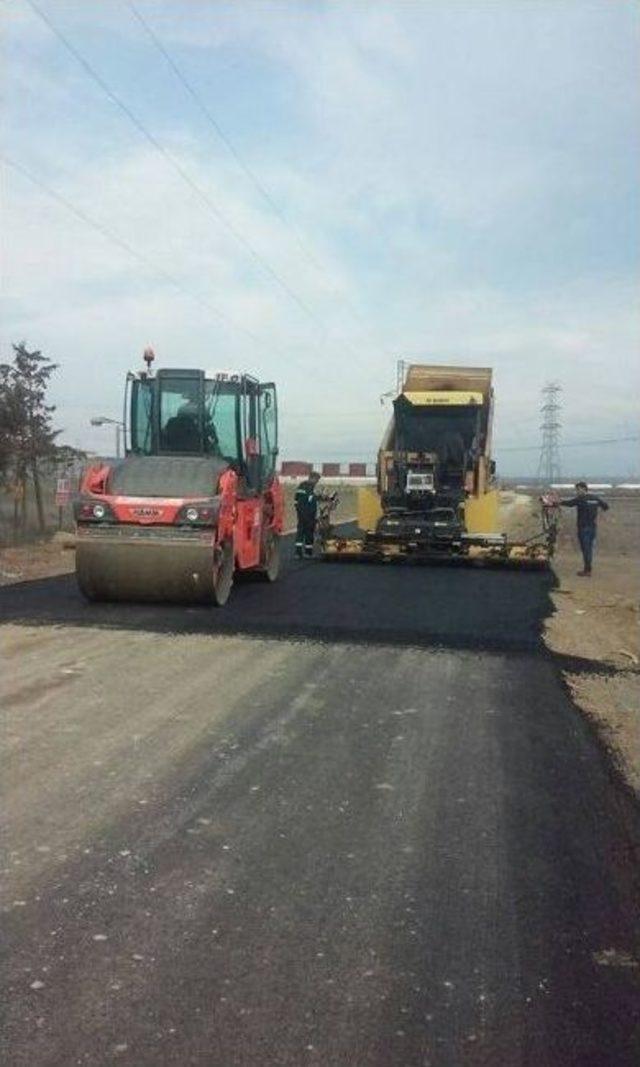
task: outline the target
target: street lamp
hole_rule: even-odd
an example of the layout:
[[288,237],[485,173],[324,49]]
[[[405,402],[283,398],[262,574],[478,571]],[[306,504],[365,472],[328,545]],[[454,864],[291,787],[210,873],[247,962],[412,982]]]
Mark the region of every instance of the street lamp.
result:
[[98,417],[93,417],[89,420],[92,426],[102,426],[106,424],[114,425],[116,428],[116,457],[121,458],[121,434],[124,434],[124,423],[119,420],[115,420],[108,417],[100,416]]

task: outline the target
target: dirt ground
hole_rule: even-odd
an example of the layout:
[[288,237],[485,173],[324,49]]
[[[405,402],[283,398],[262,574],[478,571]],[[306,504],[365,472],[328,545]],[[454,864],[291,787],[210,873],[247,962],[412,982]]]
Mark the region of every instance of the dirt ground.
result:
[[[575,534],[575,511],[562,510],[561,526],[554,566],[559,583],[552,596],[556,611],[547,622],[544,639],[551,650],[566,658],[563,674],[575,700],[596,727],[628,782],[640,793],[640,493],[613,491],[607,497],[611,510],[600,516],[593,575],[589,580],[577,575],[582,565]],[[536,499],[520,494],[505,494],[505,528],[517,536],[527,532],[535,526],[537,506]]]
[[38,541],[22,546],[0,546],[0,586],[25,581],[55,576],[73,571],[75,563],[73,536],[68,534],[56,534],[51,540]]

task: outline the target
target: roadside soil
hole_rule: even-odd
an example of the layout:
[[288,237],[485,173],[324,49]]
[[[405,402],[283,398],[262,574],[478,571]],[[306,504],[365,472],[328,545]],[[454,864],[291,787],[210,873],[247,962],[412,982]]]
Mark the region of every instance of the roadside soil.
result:
[[74,539],[72,534],[60,533],[55,535],[50,539],[37,541],[19,546],[0,546],[0,586],[61,575],[73,571],[75,564]]
[[[563,509],[557,549],[553,566],[559,583],[551,595],[556,611],[547,621],[544,636],[547,646],[564,659],[563,674],[575,701],[595,726],[628,783],[640,794],[640,499],[637,493],[616,492],[608,494],[609,512],[600,515],[593,576],[585,579],[577,576],[582,564],[575,533],[575,512]],[[504,527],[515,536],[525,536],[535,529],[537,518],[537,499],[523,494],[505,492]]]

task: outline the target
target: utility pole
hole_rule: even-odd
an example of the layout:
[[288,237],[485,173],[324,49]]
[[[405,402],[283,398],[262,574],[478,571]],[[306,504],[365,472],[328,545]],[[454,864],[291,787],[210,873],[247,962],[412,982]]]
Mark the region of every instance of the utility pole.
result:
[[561,471],[560,464],[561,399],[562,387],[558,382],[550,382],[541,389],[541,424],[542,438],[538,469],[538,478],[548,486],[559,479]]

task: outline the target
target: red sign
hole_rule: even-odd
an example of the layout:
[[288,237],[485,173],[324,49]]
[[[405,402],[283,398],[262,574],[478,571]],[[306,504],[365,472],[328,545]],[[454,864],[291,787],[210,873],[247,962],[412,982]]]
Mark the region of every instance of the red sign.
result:
[[72,494],[71,491],[71,480],[68,478],[58,478],[55,497],[55,502],[58,507],[61,507],[69,503]]

